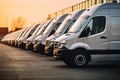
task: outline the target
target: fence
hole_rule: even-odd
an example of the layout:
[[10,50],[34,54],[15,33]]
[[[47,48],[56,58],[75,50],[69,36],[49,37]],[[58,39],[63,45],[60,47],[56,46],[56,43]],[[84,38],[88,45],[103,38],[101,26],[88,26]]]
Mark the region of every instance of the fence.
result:
[[49,19],[57,17],[58,15],[62,15],[63,14],[72,12],[76,10],[79,10],[86,9],[94,5],[96,5],[102,3],[107,3],[115,1],[117,1],[119,4],[120,0],[86,0],[84,1],[69,7],[63,9],[50,14],[48,16],[47,20],[49,20]]

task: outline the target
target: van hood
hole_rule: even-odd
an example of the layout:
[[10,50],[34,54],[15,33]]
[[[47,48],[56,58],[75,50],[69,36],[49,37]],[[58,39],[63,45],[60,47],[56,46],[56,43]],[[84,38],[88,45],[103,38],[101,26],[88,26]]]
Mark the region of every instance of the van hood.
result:
[[66,40],[67,41],[72,39],[76,37],[76,35],[75,34],[77,33],[75,33],[68,33],[64,34],[56,39],[55,40],[56,42],[60,42],[64,40]]
[[51,40],[49,41],[54,40],[60,36],[60,34],[54,34],[52,35],[45,40]]
[[41,35],[36,38],[34,39],[38,41],[39,41],[43,44],[45,44],[45,41],[47,37],[47,35]]
[[27,41],[32,41],[38,36],[32,36],[28,38]]
[[34,39],[37,40],[42,40],[40,39],[44,36],[40,35]]
[[25,37],[21,37],[18,39],[24,43],[26,43],[26,39],[28,38]]

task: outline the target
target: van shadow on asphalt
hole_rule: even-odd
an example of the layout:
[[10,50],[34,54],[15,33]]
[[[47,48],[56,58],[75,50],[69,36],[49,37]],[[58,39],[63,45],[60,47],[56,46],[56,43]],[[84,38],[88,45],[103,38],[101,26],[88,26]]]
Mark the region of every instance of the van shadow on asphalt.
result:
[[[81,67],[71,67],[65,64],[66,65],[58,65],[54,67],[59,68],[66,68],[69,69],[67,68],[80,69],[93,69],[97,68],[100,69],[106,69],[104,68],[108,69],[115,68],[120,68],[120,60],[116,60],[118,61],[98,61],[89,63],[87,66]],[[55,61],[56,61],[56,60],[55,59]]]

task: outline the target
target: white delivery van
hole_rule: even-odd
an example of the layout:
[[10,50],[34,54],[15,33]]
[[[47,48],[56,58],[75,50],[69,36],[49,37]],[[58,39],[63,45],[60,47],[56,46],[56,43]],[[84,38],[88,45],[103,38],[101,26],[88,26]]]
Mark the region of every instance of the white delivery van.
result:
[[10,40],[11,36],[10,38],[11,34],[11,33],[7,34],[6,34],[1,41],[2,42],[9,45]]
[[12,46],[14,46],[15,42],[14,40],[15,40],[22,31],[22,29],[19,30],[14,32],[12,32],[12,35],[10,41],[11,41],[10,44]]
[[26,28],[23,28],[19,35],[18,35],[16,39],[14,39],[14,43],[15,42],[13,46],[18,47],[18,42],[19,38],[23,36],[23,35],[27,30],[29,27],[24,27]]
[[8,40],[9,40],[11,34],[6,34],[1,41],[3,44],[8,44]]
[[25,48],[26,50],[30,49],[30,46],[28,46],[32,43],[31,42],[30,40],[34,38],[35,38],[36,35],[41,28],[44,24],[45,23],[43,23],[39,25],[30,37],[27,38]]
[[6,44],[6,40],[9,34],[7,34],[2,38],[1,43]]
[[29,28],[26,32],[27,33],[24,33],[22,37],[19,38],[18,43],[18,47],[21,48],[25,48],[27,38],[28,38],[33,34],[36,29],[40,24],[36,24],[36,25]]
[[33,51],[34,39],[43,33],[44,31],[50,23],[52,20],[53,19],[49,20],[42,25],[40,29],[39,29],[35,35],[33,35],[27,39],[26,45],[26,49],[29,49]]
[[43,35],[38,36],[35,40],[34,49],[35,52],[40,52],[42,55],[44,52],[45,45],[46,41],[45,43],[46,38],[53,34],[58,28],[66,17],[67,17],[68,14],[64,14],[62,15],[61,15],[53,19],[52,21],[45,30],[42,34]]
[[9,33],[6,39],[7,46],[8,44],[9,46],[12,38],[13,38],[14,34],[14,32],[10,33]]
[[61,57],[63,61],[67,64],[71,66],[78,66],[76,67],[84,66],[88,64],[88,62],[96,60],[116,60],[120,59],[120,3],[106,3],[102,4],[96,5],[86,10],[79,18],[76,22],[70,29],[67,33],[60,37],[55,40],[54,45],[54,57]]
[[60,36],[66,33],[76,21],[78,18],[85,10],[78,10],[76,11],[75,11],[69,14],[65,19],[60,26],[55,32],[55,33],[46,39],[45,52],[46,55],[52,55],[53,53],[53,47],[54,49],[53,45],[53,41]]

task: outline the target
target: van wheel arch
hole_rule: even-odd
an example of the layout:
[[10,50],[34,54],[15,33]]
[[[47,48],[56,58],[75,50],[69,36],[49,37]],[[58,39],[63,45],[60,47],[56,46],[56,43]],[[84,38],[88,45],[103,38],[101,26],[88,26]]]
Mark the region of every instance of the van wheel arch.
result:
[[[72,67],[79,67],[87,65],[90,60],[91,62],[91,57],[88,50],[87,50],[83,48],[77,48],[71,51],[73,52],[70,54],[69,53],[69,57],[64,57],[63,59],[64,63]],[[79,60],[81,60],[82,58],[83,62],[82,64],[82,60],[79,65]],[[78,61],[78,66],[76,62],[76,61]],[[79,53],[80,52],[82,53]],[[84,61],[85,61],[85,62],[84,63]]]
[[86,66],[90,60],[90,56],[87,50],[83,49],[84,48],[81,48],[73,50],[73,54],[72,52],[70,59],[71,63],[71,66],[75,67],[79,67]]
[[[87,57],[89,62],[90,60],[91,62],[91,57],[90,53],[87,49],[83,48],[79,47],[81,48],[77,48],[73,50],[73,52],[78,50],[82,50],[86,52],[85,54]],[[72,54],[73,54],[73,53],[72,52]]]

